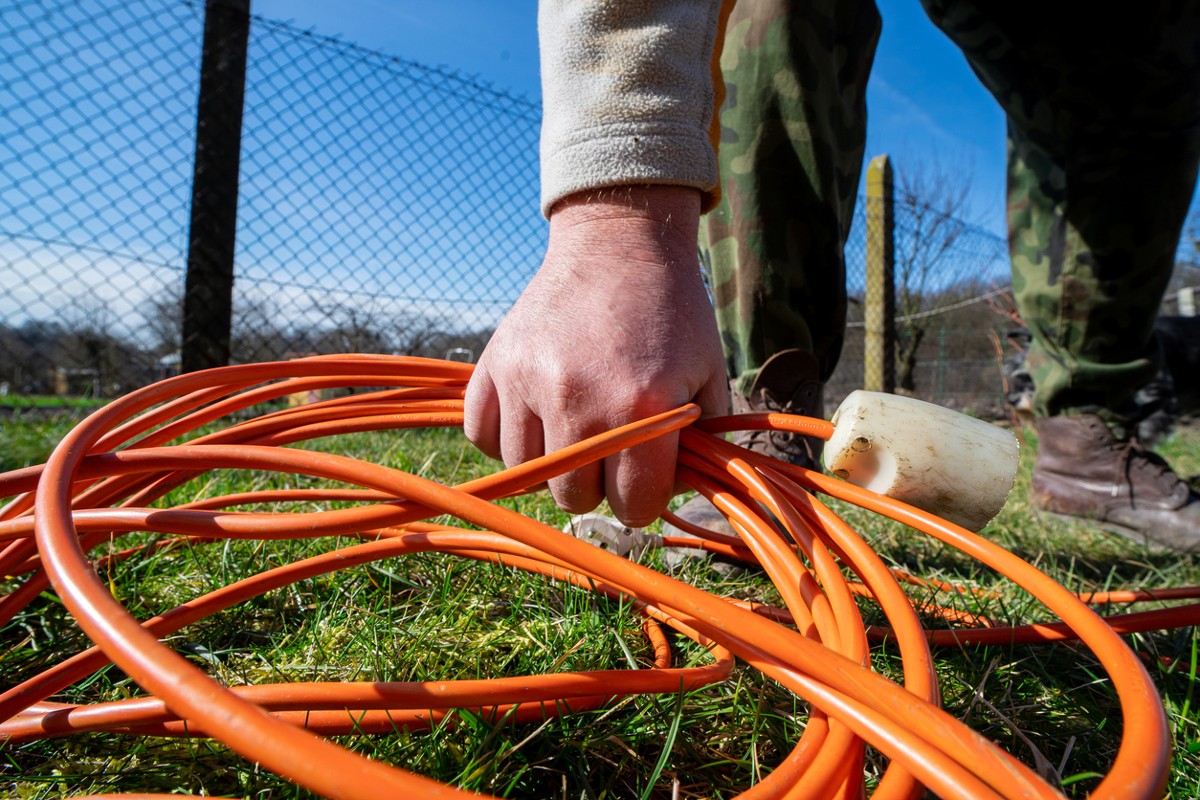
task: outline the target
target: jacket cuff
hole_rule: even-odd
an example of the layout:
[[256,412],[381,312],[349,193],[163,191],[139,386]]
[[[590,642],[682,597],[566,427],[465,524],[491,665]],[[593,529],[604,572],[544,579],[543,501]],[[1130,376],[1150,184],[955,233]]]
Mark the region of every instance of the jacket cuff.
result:
[[543,118],[541,138],[541,210],[547,217],[553,204],[565,196],[587,190],[629,184],[661,184],[687,186],[706,192],[705,209],[711,206],[719,176],[714,145],[710,138],[717,94],[712,68],[721,8],[720,0],[656,0],[542,0],[539,11],[543,96]]

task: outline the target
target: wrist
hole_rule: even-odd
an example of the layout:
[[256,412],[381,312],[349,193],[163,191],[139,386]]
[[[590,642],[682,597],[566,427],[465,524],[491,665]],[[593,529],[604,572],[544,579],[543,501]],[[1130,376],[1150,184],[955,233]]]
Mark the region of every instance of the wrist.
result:
[[608,187],[569,195],[556,202],[550,211],[550,223],[560,227],[606,221],[631,221],[656,223],[666,229],[685,235],[693,233],[698,227],[701,199],[701,192],[693,187],[651,184]]
[[690,187],[664,185],[630,185],[611,187],[572,194],[557,201],[550,211],[550,247],[567,246],[578,248],[586,241],[610,251],[640,251],[651,257],[657,253],[669,263],[681,259],[695,265],[701,198],[700,190]]

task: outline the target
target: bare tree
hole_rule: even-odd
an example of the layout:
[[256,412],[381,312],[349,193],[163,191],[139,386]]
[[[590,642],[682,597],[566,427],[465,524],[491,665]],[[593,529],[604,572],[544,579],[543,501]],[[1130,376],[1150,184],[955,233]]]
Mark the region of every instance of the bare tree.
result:
[[332,327],[322,329],[314,335],[313,351],[321,353],[388,353],[391,347],[387,319],[373,304],[363,305],[339,303],[334,304],[314,302],[316,311],[332,323]]
[[978,277],[980,265],[955,253],[955,247],[971,228],[969,205],[971,179],[969,171],[957,171],[949,167],[917,161],[908,169],[898,171],[895,198],[894,264],[895,268],[897,347],[897,389],[911,393],[915,391],[915,369],[918,350],[931,322],[928,314],[950,289],[960,282]]
[[49,387],[47,366],[53,361],[53,352],[62,333],[47,332],[45,323],[31,320],[18,328],[0,323],[0,383],[6,384],[11,392],[47,392]]
[[310,340],[284,327],[280,321],[285,317],[270,300],[241,295],[235,298],[231,337],[231,363],[245,363],[283,358],[295,353],[311,350]]
[[57,368],[87,378],[97,395],[102,396],[120,392],[131,386],[146,383],[152,376],[152,368],[146,355],[133,345],[116,334],[116,316],[107,304],[92,296],[76,297],[62,312],[63,336],[60,345],[61,362]]
[[147,300],[142,313],[143,319],[143,327],[148,334],[147,339],[153,353],[159,357],[180,352],[182,341],[182,297],[173,289],[167,293]]
[[314,350],[318,352],[347,352],[384,353],[441,357],[447,349],[447,342],[456,335],[448,332],[442,321],[419,311],[383,306],[379,304],[313,303],[316,314],[332,322],[332,328],[323,328],[316,336]]
[[446,343],[451,336],[437,320],[429,316],[409,312],[393,319],[393,354],[404,355],[443,357],[448,347]]

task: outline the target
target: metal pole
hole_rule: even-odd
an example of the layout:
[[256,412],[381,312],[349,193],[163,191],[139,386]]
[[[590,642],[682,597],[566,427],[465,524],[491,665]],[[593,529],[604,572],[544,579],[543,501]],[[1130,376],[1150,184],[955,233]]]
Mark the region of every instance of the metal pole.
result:
[[183,311],[181,367],[185,372],[225,365],[229,363],[238,185],[250,0],[206,0],[189,242]]
[[888,157],[881,154],[870,161],[867,173],[867,196],[866,200],[867,234],[866,282],[864,304],[864,388],[871,391],[893,392],[895,387],[894,268],[894,211],[892,171]]

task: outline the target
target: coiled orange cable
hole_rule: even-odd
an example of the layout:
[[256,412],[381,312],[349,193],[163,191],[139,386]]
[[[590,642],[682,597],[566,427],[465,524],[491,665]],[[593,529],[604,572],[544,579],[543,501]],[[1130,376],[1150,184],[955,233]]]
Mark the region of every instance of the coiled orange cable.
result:
[[[467,793],[346,751],[321,736],[427,727],[455,708],[485,708],[498,719],[524,721],[601,705],[620,695],[694,688],[729,676],[733,655],[780,682],[811,704],[811,717],[790,755],[743,798],[863,798],[864,747],[870,745],[891,760],[872,796],[885,799],[921,797],[927,788],[945,798],[1053,798],[1060,794],[1026,765],[942,711],[930,645],[1078,639],[1107,670],[1122,706],[1123,739],[1109,772],[1092,793],[1093,798],[1158,798],[1168,775],[1168,737],[1162,703],[1146,671],[1119,633],[1200,623],[1200,604],[1101,619],[1084,602],[1166,598],[1164,593],[1079,598],[1003,548],[924,512],[821,474],[782,464],[726,443],[718,434],[738,428],[780,429],[829,438],[829,422],[785,415],[749,415],[702,421],[692,405],[603,434],[523,465],[454,487],[347,457],[281,447],[312,438],[356,431],[461,425],[467,365],[403,357],[340,356],[232,367],[185,375],[137,391],[92,414],[65,437],[45,465],[0,475],[0,497],[12,498],[0,513],[0,566],[24,582],[0,601],[0,619],[9,620],[50,584],[96,646],[0,693],[0,736],[13,742],[97,730],[140,734],[210,736],[289,780],[330,798],[456,797]],[[424,549],[496,561],[635,602],[656,655],[655,669],[563,673],[457,682],[296,684],[225,688],[159,642],[161,637],[240,601],[312,576]],[[726,513],[740,538],[734,541],[702,532],[704,549],[759,561],[779,591],[784,608],[766,609],[719,598],[489,502],[536,488],[550,477],[673,430],[680,432],[679,478]],[[821,492],[905,523],[987,564],[1038,598],[1059,621],[1021,628],[981,627],[926,632],[898,577],[852,529],[816,497]],[[259,573],[140,623],[114,599],[86,553],[123,532],[151,530],[176,536],[109,555],[101,567],[188,541],[342,535],[369,540]],[[265,469],[334,480],[353,488],[254,492],[163,508],[150,506],[173,488],[208,470]],[[112,661],[149,693],[143,698],[81,707],[47,700]],[[180,444],[170,443],[227,415],[298,391],[348,387],[391,387],[271,413]],[[664,623],[711,649],[712,663],[701,667],[673,668]],[[353,501],[354,507],[300,514],[235,511],[239,505],[297,499]],[[904,662],[902,687],[870,670],[869,641],[895,640]],[[887,618],[887,628],[865,627],[854,598],[873,597]],[[423,522],[446,513],[485,530],[467,530]],[[665,538],[666,546],[697,546],[696,541]],[[1170,597],[1195,598],[1196,590],[1172,590]]]

